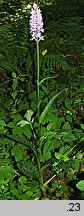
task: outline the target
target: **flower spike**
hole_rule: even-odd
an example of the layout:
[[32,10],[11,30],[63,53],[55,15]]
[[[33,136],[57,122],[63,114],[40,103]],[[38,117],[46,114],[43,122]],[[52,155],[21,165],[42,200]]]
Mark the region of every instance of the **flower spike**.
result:
[[44,32],[43,23],[41,11],[39,7],[38,8],[37,4],[34,3],[32,8],[30,12],[30,32],[32,36],[32,39],[30,40],[36,40],[34,41],[40,40],[44,40],[44,36],[43,38],[42,33]]

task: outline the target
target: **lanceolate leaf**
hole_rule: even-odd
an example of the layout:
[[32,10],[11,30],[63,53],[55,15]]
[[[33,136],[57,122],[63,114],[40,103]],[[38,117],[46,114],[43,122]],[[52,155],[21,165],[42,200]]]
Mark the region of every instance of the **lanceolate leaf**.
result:
[[49,102],[47,105],[44,109],[40,116],[39,121],[40,125],[42,123],[44,119],[46,114],[48,111],[50,107],[54,101],[61,93],[62,92],[59,93],[54,96],[53,97]]
[[28,147],[29,146],[31,150],[32,148],[32,150],[34,153],[38,161],[38,158],[36,150],[34,144],[26,139],[22,134],[21,136],[15,135],[7,135],[8,138],[14,141],[22,144]]
[[31,142],[26,139],[22,134],[21,136],[15,135],[7,135],[8,138],[14,141],[22,144],[26,146],[29,146],[33,151],[33,147]]
[[55,76],[43,78],[40,82],[40,86],[45,80],[56,78],[59,76],[57,75]]

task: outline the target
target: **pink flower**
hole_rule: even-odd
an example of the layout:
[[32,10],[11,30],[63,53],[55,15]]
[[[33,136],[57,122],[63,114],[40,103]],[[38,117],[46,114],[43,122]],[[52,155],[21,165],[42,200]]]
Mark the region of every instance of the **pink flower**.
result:
[[39,7],[38,8],[37,4],[34,3],[32,8],[30,12],[30,32],[32,36],[32,39],[30,40],[44,40],[43,36],[42,35],[43,31],[44,33],[43,23],[41,11]]

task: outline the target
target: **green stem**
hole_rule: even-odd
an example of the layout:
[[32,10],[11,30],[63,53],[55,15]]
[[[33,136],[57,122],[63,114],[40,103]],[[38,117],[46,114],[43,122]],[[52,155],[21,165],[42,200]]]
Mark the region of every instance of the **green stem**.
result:
[[39,107],[40,97],[40,85],[39,81],[40,71],[39,58],[39,41],[37,39],[37,97],[38,103],[37,101],[38,111],[38,125],[39,123],[39,111],[40,105]]
[[[37,110],[38,118],[38,138],[39,136],[39,130],[40,126],[39,122],[40,110],[40,69],[39,54],[39,40],[36,41],[37,45],[37,102],[38,112]],[[37,156],[38,167],[39,171],[39,177],[40,185],[41,189],[43,185],[43,178],[41,172],[41,166],[39,158],[39,156]]]

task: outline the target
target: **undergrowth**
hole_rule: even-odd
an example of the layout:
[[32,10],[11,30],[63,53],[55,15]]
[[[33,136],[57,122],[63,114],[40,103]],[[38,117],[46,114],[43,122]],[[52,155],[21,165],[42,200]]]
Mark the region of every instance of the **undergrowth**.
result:
[[[36,50],[35,43],[30,41],[29,28],[29,9],[20,11],[18,7],[14,9],[14,14],[11,16],[4,13],[0,26],[0,88],[1,94],[0,113],[0,132],[1,136],[0,141],[0,199],[15,200],[20,200],[59,199],[84,199],[84,188],[81,192],[76,186],[77,182],[84,179],[83,176],[84,169],[83,148],[83,132],[84,128],[83,109],[84,105],[83,96],[83,77],[84,62],[83,37],[83,17],[81,14],[77,15],[78,7],[77,5],[74,16],[72,6],[70,6],[72,12],[72,16],[64,6],[58,4],[58,13],[56,7],[42,4],[42,9],[45,27],[45,42],[40,42],[40,61],[41,79],[45,79],[41,87],[40,96],[41,100],[40,121],[40,129],[38,134],[37,107],[37,85],[36,80],[37,76],[36,72],[37,68],[36,61]],[[56,100],[49,102],[54,95],[57,95]],[[52,77],[52,79],[46,79],[44,77]],[[40,162],[40,173],[39,170],[39,166],[38,157]],[[67,12],[63,15],[63,10]],[[55,11],[53,17],[53,10]],[[43,108],[47,107],[46,110]]]

